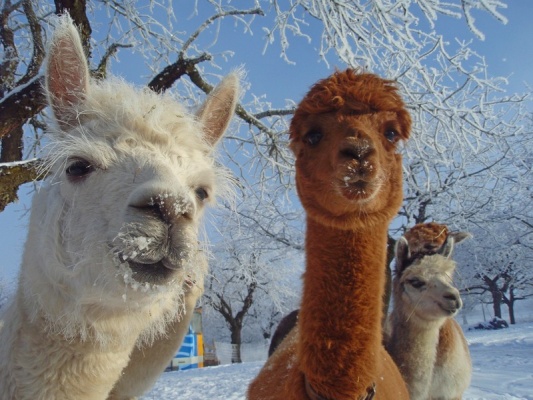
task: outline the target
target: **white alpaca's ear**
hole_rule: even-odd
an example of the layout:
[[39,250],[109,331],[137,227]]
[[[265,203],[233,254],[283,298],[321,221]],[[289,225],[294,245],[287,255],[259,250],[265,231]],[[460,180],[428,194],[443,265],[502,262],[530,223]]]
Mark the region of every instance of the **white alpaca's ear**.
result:
[[209,95],[207,99],[200,108],[197,113],[197,117],[202,123],[206,141],[214,147],[226,130],[235,111],[239,93],[239,72],[227,75],[222,81]]
[[86,97],[89,80],[89,70],[79,34],[69,15],[64,15],[60,17],[49,48],[46,77],[46,89],[49,101],[55,118],[62,130],[67,130],[78,123],[78,117],[75,106]]
[[405,268],[406,262],[410,259],[411,255],[408,242],[406,238],[403,235],[397,242],[395,248],[395,266],[397,274],[401,274]]

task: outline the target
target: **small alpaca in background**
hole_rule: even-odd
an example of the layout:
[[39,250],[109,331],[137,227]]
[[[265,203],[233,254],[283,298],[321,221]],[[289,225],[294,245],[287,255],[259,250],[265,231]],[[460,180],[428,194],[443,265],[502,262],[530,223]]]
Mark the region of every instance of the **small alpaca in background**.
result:
[[50,172],[46,184],[34,195],[29,228],[16,295],[0,318],[0,399],[13,400],[96,400],[133,398],[149,388],[171,359],[186,332],[196,300],[202,293],[207,264],[198,244],[198,230],[204,207],[223,187],[220,183],[228,180],[224,169],[214,165],[213,150],[233,115],[238,93],[238,78],[234,75],[227,76],[194,116],[189,114],[168,95],[160,95],[145,89],[138,90],[117,79],[92,82],[78,32],[68,16],[60,18],[49,49],[45,81],[47,94],[53,117],[50,133],[50,151],[45,168]]
[[279,323],[272,337],[268,352],[269,358],[275,351],[292,329],[296,326],[298,320],[299,308],[291,312],[282,318]]
[[460,326],[453,318],[462,307],[462,303],[459,292],[451,282],[456,265],[451,258],[455,242],[458,243],[471,235],[464,232],[449,232],[446,226],[434,223],[416,225],[399,240],[396,247],[396,268],[393,280],[393,310],[388,319],[388,333],[385,340],[387,349],[399,368],[408,386],[411,400],[421,400],[438,399],[446,400],[459,399],[470,384],[472,371],[471,360],[467,343]]

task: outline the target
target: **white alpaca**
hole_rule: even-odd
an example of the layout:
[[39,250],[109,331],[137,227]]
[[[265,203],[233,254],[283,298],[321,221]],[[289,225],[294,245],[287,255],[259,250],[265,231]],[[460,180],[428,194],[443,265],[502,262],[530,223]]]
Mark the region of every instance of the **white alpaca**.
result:
[[183,338],[196,300],[202,291],[207,262],[199,249],[198,238],[199,223],[205,204],[213,198],[227,177],[223,168],[214,166],[213,149],[228,125],[236,104],[239,80],[234,74],[227,77],[212,93],[196,115],[190,115],[168,95],[158,95],[148,90],[136,89],[117,79],[95,82],[91,80],[78,33],[69,17],[61,17],[52,41],[47,62],[46,86],[49,103],[54,117],[47,168],[51,174],[48,182],[35,194],[16,296],[0,319],[0,399],[93,400],[134,398],[147,389],[165,367]]
[[389,317],[386,348],[398,366],[408,386],[411,400],[440,399],[444,400],[459,399],[470,383],[472,368],[467,342],[459,325],[453,318],[463,305],[458,290],[452,285],[452,276],[456,266],[454,261],[450,259],[453,249],[454,241],[459,242],[470,235],[462,233],[450,233],[440,251],[435,254],[413,258],[408,241],[403,237],[399,240],[396,250],[396,272],[393,282],[394,309]]

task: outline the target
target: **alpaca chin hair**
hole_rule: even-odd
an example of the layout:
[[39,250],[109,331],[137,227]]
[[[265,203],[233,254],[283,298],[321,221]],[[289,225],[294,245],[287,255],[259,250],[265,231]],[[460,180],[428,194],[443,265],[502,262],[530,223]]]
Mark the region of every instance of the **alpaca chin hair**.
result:
[[[134,223],[128,224],[115,238],[110,245],[114,254],[114,263],[119,266],[119,273],[125,277],[125,283],[132,286],[132,282],[136,281],[135,286],[142,285],[146,287],[164,285],[174,282],[178,277],[182,277],[195,273],[188,268],[194,261],[198,248],[195,229],[174,229],[161,222],[148,221],[148,224]],[[130,277],[134,281],[127,281]],[[148,229],[145,225],[151,225]]]
[[362,181],[352,182],[345,180],[343,184],[339,188],[341,194],[349,200],[355,201],[360,205],[364,205],[369,203],[373,201],[379,194],[381,190],[383,180],[378,178],[377,178],[369,182]]
[[[137,340],[137,344],[148,345],[158,338],[166,334],[165,329],[169,322],[183,317],[185,310],[183,298],[185,290],[174,290],[172,298],[160,303],[165,303],[165,307],[158,305],[140,308],[134,306],[130,308],[120,316],[115,314],[111,316],[107,311],[99,310],[83,310],[82,305],[76,315],[85,316],[85,318],[72,318],[73,312],[58,319],[57,316],[44,316],[44,331],[53,336],[58,336],[67,341],[77,341],[97,344],[103,349],[115,347],[121,344],[122,333],[137,325],[144,326],[146,318],[152,318],[152,324],[141,332]],[[87,315],[91,316],[88,323]]]

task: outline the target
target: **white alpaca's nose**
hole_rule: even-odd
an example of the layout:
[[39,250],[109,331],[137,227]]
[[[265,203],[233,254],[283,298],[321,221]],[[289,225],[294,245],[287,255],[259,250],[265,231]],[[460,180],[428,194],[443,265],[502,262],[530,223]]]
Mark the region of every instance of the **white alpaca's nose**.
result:
[[188,220],[193,218],[195,211],[195,206],[189,195],[176,190],[170,191],[157,186],[160,185],[151,185],[148,187],[143,187],[133,193],[130,198],[128,205],[137,210],[150,215],[155,216],[168,224],[172,224],[183,218]]
[[183,217],[188,218],[192,218],[192,214],[194,208],[190,202],[180,196],[175,196],[171,194],[164,193],[151,196],[147,206],[144,207],[150,209],[160,216],[162,220],[170,224]]

